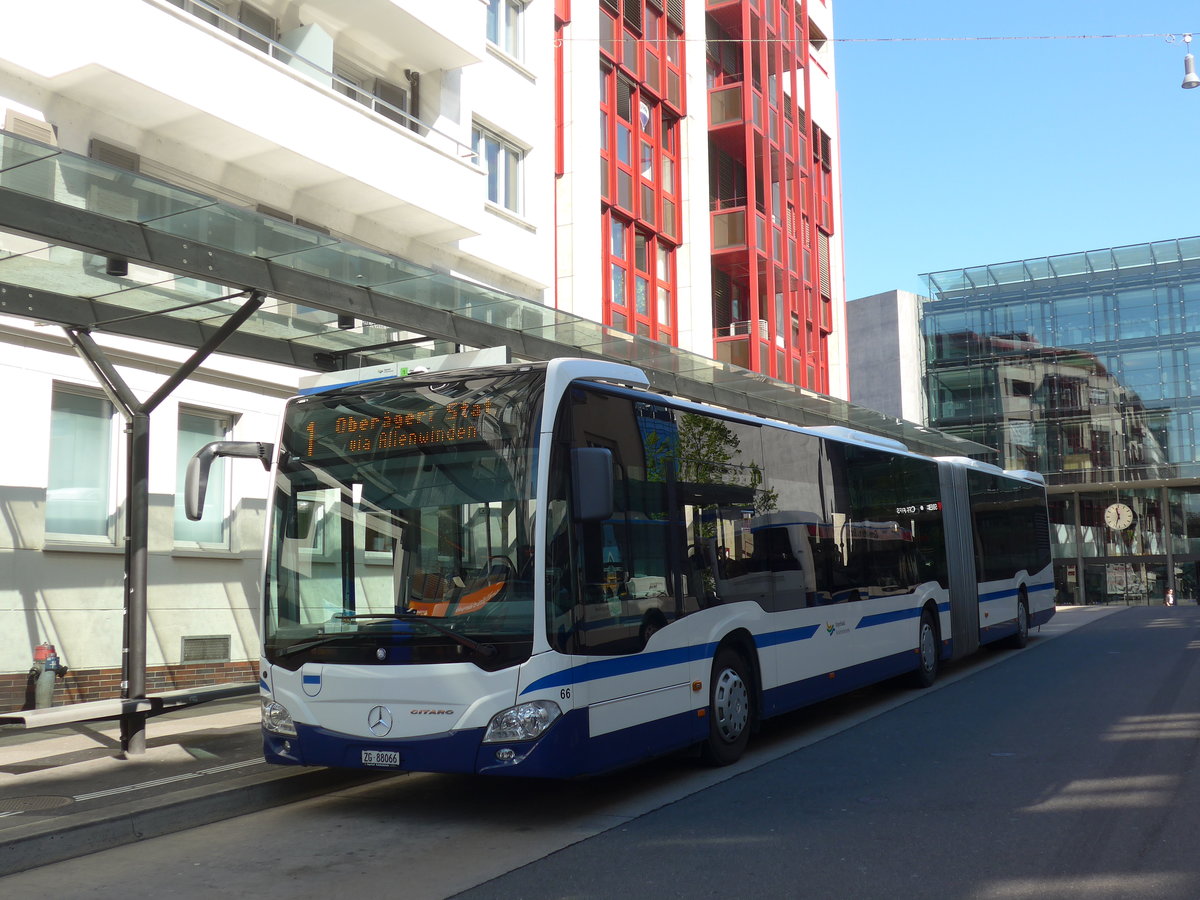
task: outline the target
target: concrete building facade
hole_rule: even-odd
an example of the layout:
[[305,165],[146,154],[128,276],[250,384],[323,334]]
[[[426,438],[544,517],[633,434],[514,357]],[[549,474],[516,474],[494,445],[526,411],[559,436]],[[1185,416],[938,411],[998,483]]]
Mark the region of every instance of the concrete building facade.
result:
[[910,422],[925,424],[927,417],[922,374],[924,370],[924,343],[920,329],[920,313],[923,297],[906,291],[896,290],[859,298],[847,304],[847,338],[849,349],[849,372],[850,396],[855,403]]

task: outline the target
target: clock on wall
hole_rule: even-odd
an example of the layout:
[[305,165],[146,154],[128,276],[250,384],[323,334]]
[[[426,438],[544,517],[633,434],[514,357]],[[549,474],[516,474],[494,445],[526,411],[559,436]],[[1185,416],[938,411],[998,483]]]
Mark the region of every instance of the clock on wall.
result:
[[1132,524],[1134,516],[1133,510],[1127,504],[1118,502],[1108,506],[1104,514],[1104,519],[1107,526],[1115,530],[1124,530]]

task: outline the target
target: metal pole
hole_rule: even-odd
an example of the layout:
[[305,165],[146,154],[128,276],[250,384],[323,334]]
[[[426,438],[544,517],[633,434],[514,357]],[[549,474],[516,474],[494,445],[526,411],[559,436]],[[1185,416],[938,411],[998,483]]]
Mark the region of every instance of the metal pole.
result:
[[[123,698],[135,700],[146,698],[147,583],[148,579],[147,549],[148,539],[150,417],[145,411],[137,411],[127,424],[128,485],[127,502],[127,567],[125,583],[127,643],[125,648]],[[145,752],[147,712],[127,709],[122,714],[120,724],[122,750],[127,755],[139,755]]]
[[1085,566],[1083,552],[1083,528],[1080,516],[1081,512],[1080,495],[1078,491],[1072,491],[1070,495],[1072,506],[1072,520],[1074,524],[1077,601],[1080,605],[1088,605],[1086,589]]
[[1162,528],[1161,538],[1164,544],[1166,560],[1166,575],[1164,591],[1169,589],[1175,592],[1176,586],[1170,498],[1170,489],[1164,485],[1160,489],[1159,501],[1161,510]]

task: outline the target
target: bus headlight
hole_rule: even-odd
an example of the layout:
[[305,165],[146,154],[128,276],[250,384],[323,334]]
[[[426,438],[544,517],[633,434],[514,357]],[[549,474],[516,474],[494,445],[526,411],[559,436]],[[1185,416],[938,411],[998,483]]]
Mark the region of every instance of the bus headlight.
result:
[[285,707],[277,702],[263,698],[261,702],[261,717],[263,729],[273,733],[289,736],[297,736],[297,732],[291,716]]
[[527,741],[539,738],[561,714],[559,706],[552,701],[540,700],[521,704],[498,713],[491,719],[483,739],[484,743]]

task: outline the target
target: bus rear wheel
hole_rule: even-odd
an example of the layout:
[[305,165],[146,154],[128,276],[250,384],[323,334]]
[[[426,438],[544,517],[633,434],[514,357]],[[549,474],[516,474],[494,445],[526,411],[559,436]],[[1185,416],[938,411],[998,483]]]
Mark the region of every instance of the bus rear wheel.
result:
[[937,626],[936,622],[930,611],[926,608],[921,615],[918,645],[917,649],[919,660],[918,668],[913,674],[913,682],[915,687],[922,688],[930,687],[935,681],[938,675],[940,665]]
[[752,719],[753,703],[747,664],[740,654],[729,648],[723,648],[715,656],[710,680],[709,735],[703,747],[703,758],[712,765],[723,766],[737,761],[742,755],[749,741]]
[[1008,638],[1008,646],[1014,649],[1022,649],[1027,645],[1029,634],[1029,623],[1027,601],[1023,590],[1018,603],[1016,627],[1016,632]]

